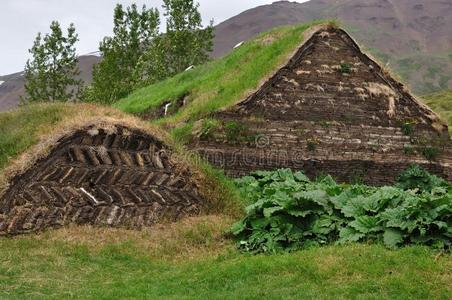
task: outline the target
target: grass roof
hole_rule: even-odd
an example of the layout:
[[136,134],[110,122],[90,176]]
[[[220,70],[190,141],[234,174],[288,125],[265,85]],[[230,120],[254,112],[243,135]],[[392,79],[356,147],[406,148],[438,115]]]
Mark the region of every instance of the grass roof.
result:
[[181,96],[188,95],[190,104],[173,115],[156,121],[156,123],[169,127],[175,127],[183,122],[196,120],[210,113],[232,105],[245,98],[249,94],[258,88],[264,78],[268,78],[276,69],[287,61],[306,37],[305,32],[313,26],[313,24],[305,24],[303,25],[291,26],[278,28],[263,34],[235,49],[227,56],[198,67],[192,70],[184,72],[166,80],[137,90],[127,97],[116,103],[115,107],[130,113],[140,113],[157,108],[169,101],[174,101]]
[[[254,39],[231,51],[228,55],[191,70],[182,73],[161,82],[138,89],[127,97],[114,104],[116,108],[129,113],[139,114],[158,109],[168,102],[174,102],[183,97],[188,97],[188,104],[174,114],[151,121],[172,131],[173,137],[183,142],[190,134],[193,122],[207,116],[211,113],[231,106],[243,100],[253,92],[277,70],[285,64],[298,48],[305,41],[326,22],[318,22],[309,24],[281,27],[259,35]],[[447,99],[448,93],[429,96],[425,102],[429,105],[451,125],[450,114],[451,109]],[[393,77],[400,81],[399,76],[395,75]],[[371,59],[379,63],[376,59],[370,56]]]

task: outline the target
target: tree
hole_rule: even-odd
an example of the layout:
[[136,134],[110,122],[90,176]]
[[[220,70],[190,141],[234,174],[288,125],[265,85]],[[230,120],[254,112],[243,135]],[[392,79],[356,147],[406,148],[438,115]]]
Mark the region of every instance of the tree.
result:
[[25,68],[25,87],[26,95],[23,102],[50,101],[67,101],[73,99],[81,89],[82,81],[76,78],[79,74],[77,62],[76,50],[74,46],[78,39],[74,25],[72,23],[67,30],[67,36],[64,36],[59,23],[54,21],[50,24],[51,33],[45,35],[43,39],[41,33],[38,34],[34,42],[33,46],[29,51],[32,55],[32,59],[27,61]]
[[166,10],[164,14],[167,18],[167,27],[166,38],[169,40],[170,48],[171,61],[170,61],[172,73],[178,73],[184,70],[191,65],[198,65],[207,61],[213,46],[213,28],[212,23],[205,29],[202,28],[202,19],[199,10],[199,3],[195,4],[193,0],[164,0],[163,8]]
[[118,4],[115,8],[114,13],[114,25],[112,37],[105,37],[101,43],[99,49],[103,58],[101,62],[93,68],[93,82],[85,96],[88,100],[105,103],[111,103],[125,96],[133,90],[133,80],[132,75],[138,61],[142,55],[148,48],[154,38],[158,35],[160,22],[159,13],[157,9],[148,9],[144,5],[140,13],[135,3],[124,10],[122,5]]
[[135,80],[142,84],[149,84],[181,72],[191,65],[199,65],[206,62],[209,58],[209,54],[212,50],[214,36],[212,22],[205,28],[202,27],[202,19],[199,10],[199,3],[196,3],[192,0],[164,0],[164,15],[167,19],[166,24],[167,29],[166,33],[155,38],[152,44],[140,60],[135,71]]

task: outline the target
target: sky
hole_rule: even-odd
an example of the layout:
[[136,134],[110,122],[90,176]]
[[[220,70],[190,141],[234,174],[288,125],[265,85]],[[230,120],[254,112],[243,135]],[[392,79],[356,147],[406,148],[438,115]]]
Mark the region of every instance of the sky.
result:
[[[162,0],[150,0],[146,1],[140,0],[54,0],[0,0],[0,76],[21,71],[29,57],[28,49],[31,47],[38,32],[47,33],[52,20],[58,20],[65,29],[70,23],[74,23],[80,40],[76,45],[78,54],[82,55],[98,50],[99,41],[104,37],[111,34],[112,28],[113,9],[117,2],[127,6],[135,2],[141,7],[144,3],[149,7],[157,7],[161,10]],[[199,0],[200,8],[205,25],[212,19],[217,24],[243,11],[260,5],[271,4],[275,0]],[[298,0],[297,2],[304,2],[307,0]]]

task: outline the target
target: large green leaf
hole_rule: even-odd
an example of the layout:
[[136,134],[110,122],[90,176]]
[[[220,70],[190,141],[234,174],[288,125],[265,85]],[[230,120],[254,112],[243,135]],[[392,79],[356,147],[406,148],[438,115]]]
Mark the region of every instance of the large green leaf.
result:
[[339,233],[339,238],[338,243],[341,244],[347,243],[350,242],[356,242],[360,240],[365,237],[365,234],[361,233],[357,231],[353,228],[349,227],[344,227],[346,228],[342,228]]
[[382,230],[382,227],[378,225],[378,220],[376,217],[370,216],[358,216],[355,220],[349,223],[349,225],[358,231],[365,234]]
[[394,248],[403,241],[404,237],[402,231],[395,229],[391,228],[387,228],[384,233],[383,237],[384,243],[386,246],[390,248]]
[[452,186],[430,186],[428,190],[417,189],[413,190],[405,190],[395,187],[371,187],[363,185],[354,185],[338,184],[330,177],[326,177],[319,181],[311,181],[302,173],[285,170],[257,172],[251,176],[236,180],[241,194],[256,202],[246,208],[247,216],[240,222],[234,224],[231,228],[231,232],[240,238],[239,248],[252,253],[265,252],[286,251],[297,249],[303,245],[321,245],[335,240],[339,243],[355,242],[365,240],[383,241],[387,247],[394,248],[406,242],[444,248],[451,247],[452,233]]
[[264,217],[268,218],[272,216],[275,212],[282,211],[284,208],[280,206],[276,206],[274,207],[265,208],[264,207],[263,212]]
[[230,232],[235,235],[237,235],[241,233],[246,229],[246,224],[244,220],[237,222],[232,225],[230,229]]

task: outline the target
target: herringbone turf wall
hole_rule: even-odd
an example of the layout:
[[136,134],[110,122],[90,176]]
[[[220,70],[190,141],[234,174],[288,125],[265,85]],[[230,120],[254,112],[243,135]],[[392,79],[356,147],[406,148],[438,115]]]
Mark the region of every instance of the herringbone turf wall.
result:
[[121,226],[137,228],[151,225],[163,218],[178,219],[181,215],[198,213],[203,200],[192,181],[190,172],[183,168],[179,168],[171,159],[169,149],[159,141],[144,133],[116,126],[113,131],[93,128],[77,131],[74,135],[63,138],[47,157],[43,158],[25,173],[13,179],[9,188],[0,201],[0,235],[11,235],[37,231],[52,227],[59,227],[70,223],[112,226]]

